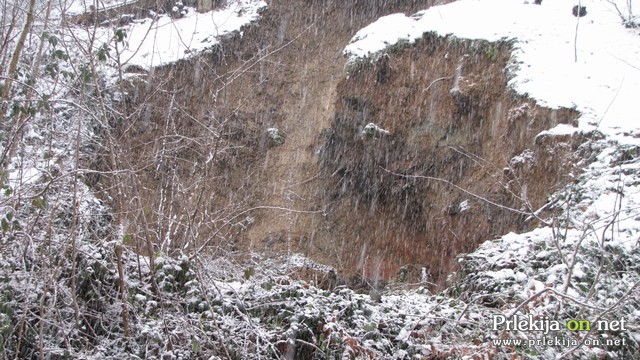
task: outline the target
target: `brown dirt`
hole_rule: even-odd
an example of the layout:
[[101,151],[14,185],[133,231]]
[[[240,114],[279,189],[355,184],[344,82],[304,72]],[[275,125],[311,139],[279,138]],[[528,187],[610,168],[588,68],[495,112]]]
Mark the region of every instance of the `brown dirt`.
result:
[[[442,178],[464,189],[501,204],[519,208],[521,204],[502,185],[520,195],[524,187],[534,208],[542,205],[550,191],[563,182],[562,166],[575,141],[571,140],[560,151],[555,141],[534,144],[535,134],[556,124],[570,122],[578,115],[572,110],[549,111],[507,91],[504,69],[509,55],[509,43],[497,46],[427,36],[415,46],[390,52],[390,73],[380,76],[380,65],[365,65],[346,79],[342,50],[356,31],[384,14],[401,11],[411,13],[429,6],[427,1],[289,1],[269,1],[270,8],[259,22],[205,56],[160,69],[129,90],[128,112],[134,115],[116,126],[122,163],[137,164],[136,188],[144,202],[142,214],[155,230],[139,236],[153,236],[165,251],[180,248],[195,249],[207,242],[217,251],[301,251],[319,262],[335,266],[345,278],[388,279],[404,264],[428,267],[433,281],[443,285],[446,275],[455,268],[455,255],[472,250],[480,241],[529,226],[522,217],[473,198],[444,182],[401,177],[388,172]],[[509,174],[502,171],[512,157],[530,148],[537,162],[523,165]],[[392,134],[376,139],[363,138],[360,130],[371,121],[387,129]],[[284,145],[270,145],[265,131],[274,126],[287,136]],[[459,93],[451,95],[456,67],[466,53]],[[471,210],[459,214],[456,209],[462,200],[470,200]],[[115,208],[127,216],[127,208],[122,204]],[[140,223],[139,214],[127,220]],[[174,240],[170,245],[163,241],[168,236]],[[529,109],[515,111],[526,103]]]
[[[447,275],[455,269],[455,256],[473,250],[479,243],[510,231],[520,231],[535,224],[524,220],[527,216],[490,204],[494,203],[519,210],[527,210],[520,198],[527,200],[534,211],[545,203],[548,195],[566,182],[565,174],[570,168],[570,155],[581,139],[566,139],[566,143],[535,144],[535,135],[560,123],[571,123],[578,115],[569,109],[551,110],[537,106],[534,101],[516,95],[506,89],[507,80],[504,70],[510,54],[510,44],[463,41],[426,34],[416,46],[389,50],[389,69],[382,78],[380,64],[367,64],[354,70],[351,77],[338,85],[338,97],[331,135],[324,149],[324,177],[332,181],[333,198],[337,199],[331,213],[335,218],[333,233],[338,239],[343,262],[372,277],[390,278],[405,263],[427,268],[432,281],[443,284]],[[362,130],[367,123],[374,123],[391,133],[378,138],[363,137]],[[529,148],[533,161],[513,165],[513,170],[505,171],[512,158]],[[454,92],[456,72],[462,63],[459,91]],[[471,209],[460,213],[459,205],[467,199]]]

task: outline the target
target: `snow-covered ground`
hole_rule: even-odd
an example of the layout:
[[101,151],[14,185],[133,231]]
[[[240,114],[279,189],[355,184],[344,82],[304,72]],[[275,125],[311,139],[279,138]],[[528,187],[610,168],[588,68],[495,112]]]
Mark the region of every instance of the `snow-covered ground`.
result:
[[212,46],[219,42],[219,37],[236,31],[240,31],[241,27],[255,21],[259,16],[259,12],[266,7],[266,2],[259,0],[239,0],[230,2],[222,9],[201,14],[190,8],[182,18],[174,19],[167,15],[162,15],[155,19],[149,19],[131,24],[126,28],[127,36],[125,49],[121,55],[123,65],[132,64],[148,69],[180,60]]
[[197,12],[195,8],[188,7],[180,8],[181,15],[149,13],[147,18],[132,20],[129,24],[122,26],[104,26],[90,29],[79,27],[72,29],[74,37],[83,39],[87,42],[95,36],[94,47],[96,53],[100,48],[107,47],[109,57],[108,66],[112,68],[119,64],[123,68],[133,65],[146,69],[172,63],[192,56],[219,43],[221,37],[237,31],[259,18],[259,13],[268,6],[263,0],[235,0],[227,2],[223,8],[203,13]]
[[[67,15],[73,16],[74,15],[80,15],[88,12],[92,12],[96,4],[96,0],[61,0],[59,3],[60,9],[64,9]],[[99,0],[97,2],[99,10],[103,10],[134,3],[139,0]]]

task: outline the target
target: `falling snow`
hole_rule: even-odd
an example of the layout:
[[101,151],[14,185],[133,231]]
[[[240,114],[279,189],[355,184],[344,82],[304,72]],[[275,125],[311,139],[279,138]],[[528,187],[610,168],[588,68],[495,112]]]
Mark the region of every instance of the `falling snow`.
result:
[[[0,268],[0,334],[2,338],[19,323],[10,316],[34,316],[24,332],[25,342],[43,347],[51,356],[93,359],[136,357],[141,353],[151,358],[294,358],[296,348],[311,349],[328,357],[405,359],[414,358],[511,358],[520,356],[539,359],[635,357],[640,353],[640,331],[635,324],[626,331],[587,335],[625,339],[627,348],[583,346],[566,355],[567,347],[498,348],[491,342],[502,338],[531,339],[533,334],[492,330],[492,316],[517,313],[552,317],[561,321],[577,318],[640,321],[640,127],[635,103],[640,92],[640,40],[637,29],[625,27],[610,1],[583,0],[589,14],[579,20],[570,14],[574,2],[544,0],[540,6],[520,1],[494,0],[462,0],[409,15],[386,15],[358,32],[344,50],[349,62],[369,59],[402,40],[412,44],[426,32],[466,39],[511,40],[515,41],[509,69],[511,90],[536,100],[540,106],[574,108],[581,113],[578,128],[563,124],[537,135],[560,137],[580,133],[587,138],[576,151],[586,156],[577,163],[582,170],[572,182],[549,196],[549,216],[542,214],[537,228],[521,233],[496,234],[470,253],[458,255],[460,270],[450,276],[447,288],[436,294],[426,286],[429,270],[420,267],[420,285],[412,287],[391,286],[360,294],[342,284],[323,289],[315,278],[301,279],[294,274],[302,268],[316,274],[334,274],[336,270],[298,254],[281,256],[247,253],[243,262],[231,256],[209,259],[198,254],[170,256],[157,249],[136,250],[125,225],[112,229],[114,213],[83,180],[93,171],[77,166],[83,150],[97,146],[100,127],[92,121],[93,109],[72,110],[68,103],[80,102],[82,91],[71,91],[48,79],[32,86],[57,101],[50,120],[40,111],[24,129],[24,143],[7,159],[0,197],[2,224]],[[147,70],[202,54],[230,33],[238,33],[258,20],[268,5],[264,1],[230,0],[224,8],[202,14],[187,6],[179,20],[164,14],[134,20],[123,28],[125,37],[116,42],[114,28],[97,28],[95,48],[119,49],[123,62],[106,61],[101,64],[101,80],[111,85],[118,80],[119,70],[135,65]],[[66,6],[67,14],[83,14],[93,5],[77,0]],[[70,60],[61,70],[84,65],[80,49],[69,49]],[[374,137],[391,133],[371,122],[358,132]],[[510,166],[535,162],[533,152],[526,150],[511,160]],[[461,213],[473,211],[474,201],[462,198],[452,204]],[[60,37],[88,37],[88,32],[77,26]],[[279,129],[267,127],[265,136],[284,142]],[[130,337],[123,337],[122,312],[128,314]],[[558,335],[577,340],[584,336],[564,329]],[[235,217],[250,225],[256,220],[244,213]],[[114,246],[128,241],[123,254],[115,255]],[[128,1],[103,1],[105,7],[118,6]],[[128,94],[112,93],[115,104]],[[56,303],[55,311],[43,312],[48,303]],[[36,328],[51,334],[40,338]],[[70,342],[83,342],[71,351]],[[83,91],[90,92],[92,84],[86,83]],[[51,215],[45,224],[37,220]],[[73,295],[72,285],[82,289]]]

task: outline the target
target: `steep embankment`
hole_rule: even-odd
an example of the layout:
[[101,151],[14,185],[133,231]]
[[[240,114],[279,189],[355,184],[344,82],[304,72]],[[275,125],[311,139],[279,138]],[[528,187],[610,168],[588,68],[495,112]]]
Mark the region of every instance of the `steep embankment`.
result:
[[[511,51],[508,43],[495,45],[428,36],[412,47],[397,46],[374,64],[363,63],[350,70],[350,76],[345,78],[343,48],[358,29],[386,13],[401,11],[409,13],[428,6],[428,2],[334,2],[272,1],[260,20],[240,35],[230,38],[210,54],[157,69],[130,91],[130,122],[119,127],[121,159],[136,165],[145,212],[152,229],[129,229],[154,238],[164,251],[213,245],[219,250],[301,251],[319,261],[337,267],[354,285],[360,275],[371,280],[389,279],[405,264],[428,269],[432,281],[442,283],[458,253],[471,250],[482,240],[528,226],[526,213],[543,205],[554,186],[562,181],[567,151],[576,143],[575,139],[559,145],[535,136],[542,130],[576,119],[574,110],[550,111],[507,91],[505,68]],[[383,136],[363,136],[362,129],[370,121],[391,132]],[[277,128],[285,142],[274,141],[268,136],[268,128]],[[397,174],[436,177],[439,181],[402,177]],[[491,202],[517,210],[504,210]]]
[[[531,213],[544,205],[551,190],[565,182],[571,165],[567,156],[574,150],[580,139],[568,137],[559,141],[536,136],[542,131],[561,123],[571,123],[578,114],[571,110],[549,110],[508,90],[506,69],[512,46],[506,42],[494,44],[482,41],[463,41],[455,38],[426,34],[415,46],[395,46],[371,61],[350,64],[350,77],[339,83],[335,115],[323,156],[325,174],[338,201],[332,214],[337,219],[352,217],[353,222],[336,221],[335,235],[341,234],[340,252],[371,277],[392,275],[401,265],[410,264],[425,268],[434,281],[443,282],[444,276],[453,270],[455,255],[472,251],[480,242],[510,231],[520,230],[532,224]],[[389,133],[365,134],[363,130],[368,123],[375,124]]]

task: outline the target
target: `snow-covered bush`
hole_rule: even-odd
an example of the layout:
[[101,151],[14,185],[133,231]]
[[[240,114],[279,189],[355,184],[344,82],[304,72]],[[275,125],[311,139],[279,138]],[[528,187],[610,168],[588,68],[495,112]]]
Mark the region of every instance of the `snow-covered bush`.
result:
[[365,136],[370,139],[379,138],[385,135],[391,134],[390,133],[390,132],[373,123],[369,123],[363,128],[362,133]]
[[267,133],[269,141],[269,145],[274,147],[277,146],[283,145],[285,141],[285,138],[277,128],[267,128]]

